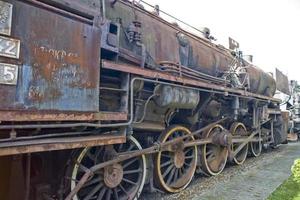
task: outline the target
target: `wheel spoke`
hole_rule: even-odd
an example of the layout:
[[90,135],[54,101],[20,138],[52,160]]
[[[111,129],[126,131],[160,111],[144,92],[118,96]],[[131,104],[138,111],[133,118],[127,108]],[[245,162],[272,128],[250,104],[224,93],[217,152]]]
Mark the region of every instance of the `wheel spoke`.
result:
[[100,192],[98,196],[97,200],[102,200],[104,196],[107,189],[106,187],[103,187]]
[[186,159],[194,158],[196,156],[193,155],[189,155],[191,156],[185,156]]
[[184,162],[184,166],[185,165],[189,167],[191,166],[191,164],[186,162]]
[[127,197],[129,197],[129,195],[127,191],[125,189],[120,183],[119,185],[120,189],[124,192]]
[[137,170],[132,170],[124,171],[123,173],[124,175],[137,173],[141,173],[142,171],[142,169],[135,169]]
[[161,154],[163,157],[171,159],[172,158],[171,155],[166,154],[166,152],[162,152]]
[[163,174],[164,175],[162,175],[164,179],[166,176],[167,175],[171,172],[170,171],[175,167],[172,165],[170,165]]
[[110,200],[111,199],[111,195],[112,193],[111,189],[108,189],[107,193],[106,194],[106,200]]
[[119,198],[118,192],[116,188],[113,189],[113,194],[115,199],[118,200]]
[[86,171],[86,169],[89,169],[82,164],[80,163],[79,162],[78,167],[79,171],[85,173]]
[[207,155],[209,155],[213,153],[213,150],[208,148],[207,147],[208,150],[206,154]]
[[101,185],[98,185],[92,189],[87,195],[84,199],[85,200],[89,200],[98,192],[101,187]]
[[180,168],[179,171],[179,176],[180,178],[183,174],[184,169],[182,168]]
[[174,175],[176,168],[174,167],[169,174],[167,181],[166,181],[169,186],[171,182],[174,176]]
[[133,185],[137,185],[138,184],[128,179],[123,177],[123,179],[122,180]]
[[83,188],[85,188],[97,183],[101,181],[103,179],[99,177],[99,178],[92,179],[92,180],[85,183],[82,187]]
[[161,168],[165,167],[173,163],[173,162],[174,161],[170,160],[161,165]]
[[134,162],[138,160],[138,158],[136,157],[130,160],[125,164],[123,165],[123,169],[127,168],[129,166],[134,163]]
[[174,175],[174,177],[173,181],[176,182],[177,178],[178,180],[179,174],[179,169],[176,168]]
[[189,148],[185,150],[185,155],[192,151],[193,149],[194,148]]
[[215,154],[211,153],[212,154],[207,155],[207,161],[208,163],[215,159]]

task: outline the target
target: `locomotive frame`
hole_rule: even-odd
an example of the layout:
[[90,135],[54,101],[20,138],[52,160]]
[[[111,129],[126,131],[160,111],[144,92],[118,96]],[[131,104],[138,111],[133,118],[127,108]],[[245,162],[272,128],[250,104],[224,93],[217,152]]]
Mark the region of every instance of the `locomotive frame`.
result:
[[[208,69],[208,74],[187,67],[183,64],[191,59],[184,58],[180,63],[172,61],[159,61],[159,69],[148,54],[145,45],[141,39],[140,23],[136,20],[128,28],[128,32],[122,34],[129,38],[129,50],[118,44],[123,42],[121,34],[124,24],[115,22],[100,15],[110,10],[105,10],[107,4],[111,9],[119,4],[142,14],[163,24],[185,35],[180,36],[179,43],[185,41],[185,37],[191,38],[210,49],[213,58],[219,57],[230,63],[230,58],[232,52],[188,32],[175,25],[165,21],[155,14],[148,12],[137,3],[125,1],[92,1],[84,3],[80,0],[72,1],[44,0],[4,0],[12,6],[12,29],[5,38],[17,38],[21,45],[19,58],[0,57],[0,63],[10,64],[18,66],[19,73],[16,85],[0,85],[1,100],[0,111],[0,156],[24,155],[27,166],[24,171],[26,182],[26,198],[40,199],[42,194],[48,197],[55,195],[59,199],[89,199],[97,193],[97,198],[135,199],[141,194],[144,184],[150,185],[151,191],[179,192],[187,187],[196,171],[210,175],[216,175],[222,172],[228,160],[237,164],[243,164],[249,152],[254,156],[259,156],[263,145],[277,145],[284,141],[284,134],[282,128],[281,112],[279,108],[280,101],[267,94],[251,91],[246,87],[233,87],[228,81],[216,76]],[[63,155],[58,167],[53,167],[52,171],[58,170],[64,177],[56,183],[55,191],[43,188],[37,189],[35,197],[30,194],[31,180],[30,166],[34,159],[31,155],[38,153],[43,161],[49,159],[48,151],[53,151],[54,155]],[[48,20],[53,27],[44,27],[43,23]],[[23,24],[25,18],[33,24]],[[87,184],[90,189],[82,193]],[[204,63],[209,63],[209,58],[204,58]],[[168,56],[175,59],[179,56],[172,55]],[[184,48],[179,52],[184,56]],[[162,54],[172,54],[164,50]]]

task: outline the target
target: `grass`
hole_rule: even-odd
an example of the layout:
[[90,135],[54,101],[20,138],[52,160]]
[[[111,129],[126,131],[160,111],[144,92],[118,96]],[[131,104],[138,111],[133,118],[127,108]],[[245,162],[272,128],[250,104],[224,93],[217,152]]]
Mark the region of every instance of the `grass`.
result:
[[300,200],[300,184],[294,181],[292,176],[290,176],[287,180],[274,191],[268,198],[268,200]]

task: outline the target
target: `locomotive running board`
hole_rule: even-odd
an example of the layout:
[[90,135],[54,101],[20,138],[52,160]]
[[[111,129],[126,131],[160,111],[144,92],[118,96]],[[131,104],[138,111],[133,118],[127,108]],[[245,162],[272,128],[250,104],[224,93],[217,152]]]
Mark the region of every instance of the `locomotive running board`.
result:
[[110,61],[104,60],[102,60],[102,68],[129,73],[146,77],[148,78],[159,79],[170,81],[192,86],[204,88],[209,89],[213,92],[214,91],[220,91],[224,92],[224,95],[232,94],[236,95],[240,95],[246,97],[251,97],[261,99],[261,100],[277,102],[281,102],[281,100],[276,98],[269,97],[262,95],[256,94],[243,90],[232,88],[226,87],[224,86],[211,83],[207,83],[202,81],[183,77],[176,76],[161,72],[153,70],[142,68],[138,66],[132,65],[115,63]]
[[82,148],[87,147],[104,145],[126,143],[126,136],[122,134],[123,135],[102,135],[92,136],[70,137],[59,138],[45,139],[22,141],[18,141],[14,142],[12,141],[0,143],[0,156],[14,155],[19,154],[39,152],[59,150],[70,149]]

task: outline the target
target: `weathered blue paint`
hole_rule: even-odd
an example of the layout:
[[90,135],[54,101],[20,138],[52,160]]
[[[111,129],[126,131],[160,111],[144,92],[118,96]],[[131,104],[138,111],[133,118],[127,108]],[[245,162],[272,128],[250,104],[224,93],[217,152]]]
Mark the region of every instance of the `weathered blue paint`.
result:
[[0,62],[15,64],[19,66],[19,72],[17,86],[0,85],[0,110],[16,110],[37,111],[41,110],[54,111],[70,111],[95,112],[99,111],[99,90],[100,68],[100,28],[87,22],[78,20],[73,17],[64,16],[53,10],[45,9],[35,5],[19,1],[12,1],[14,8],[13,28],[11,37],[21,40],[21,48],[20,59],[13,60],[0,57]]

